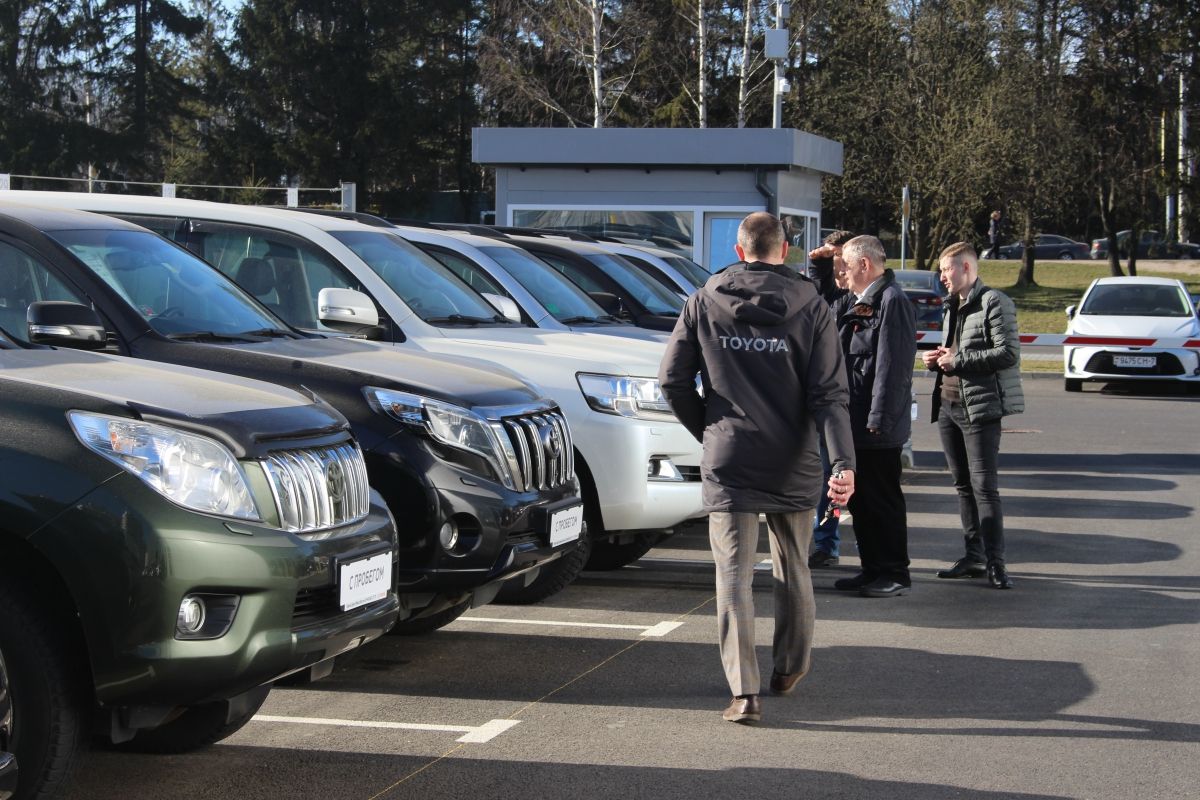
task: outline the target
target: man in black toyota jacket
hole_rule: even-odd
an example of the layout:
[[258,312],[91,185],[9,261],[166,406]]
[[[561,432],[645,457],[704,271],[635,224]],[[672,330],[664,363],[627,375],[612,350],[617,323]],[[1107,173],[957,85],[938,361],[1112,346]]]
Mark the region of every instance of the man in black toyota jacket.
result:
[[886,257],[881,242],[874,236],[858,236],[843,246],[843,267],[850,293],[839,302],[837,323],[846,362],[858,489],[849,506],[861,561],[860,574],[834,582],[835,589],[856,590],[865,597],[892,597],[908,593],[911,584],[907,546],[906,504],[901,485],[901,450],[911,431],[912,376],[916,352],[915,317],[912,305],[885,265]]
[[[761,719],[760,678],[755,648],[752,584],[761,512],[767,515],[774,582],[775,622],[771,691],[788,694],[809,669],[814,621],[814,603],[807,555],[818,496],[824,489],[818,447],[818,432],[824,434],[838,476],[828,480],[830,498],[843,506],[854,492],[854,455],[847,408],[846,373],[832,313],[811,282],[784,264],[788,247],[779,219],[759,211],[741,222],[735,250],[740,261],[714,276],[689,299],[669,341],[659,372],[663,393],[680,422],[703,444],[702,488],[716,570],[717,613],[722,664],[734,698],[722,714],[728,722],[751,722]],[[696,373],[702,375],[703,397],[695,387]]]

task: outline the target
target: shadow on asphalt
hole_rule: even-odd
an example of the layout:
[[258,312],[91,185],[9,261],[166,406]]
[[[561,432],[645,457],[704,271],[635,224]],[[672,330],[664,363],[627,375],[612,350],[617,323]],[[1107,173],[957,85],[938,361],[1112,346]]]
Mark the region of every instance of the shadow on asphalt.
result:
[[[1051,470],[1076,473],[1084,467],[1089,472],[1115,473],[1126,476],[1132,469],[1140,474],[1162,472],[1174,475],[1200,473],[1200,462],[1195,451],[1175,453],[1090,453],[1085,456],[1073,454],[1005,452],[1002,443],[999,464],[1002,491],[1010,471]],[[914,450],[915,470],[905,472],[903,483],[917,485],[935,485],[936,477],[929,477],[940,473],[943,480],[948,480],[944,454],[939,450]]]
[[[696,800],[700,798],[797,798],[896,798],[900,800],[949,800],[966,796],[991,800],[1049,800],[1063,795],[989,791],[907,781],[873,780],[826,770],[745,767],[715,770],[471,758],[463,751],[426,769],[436,758],[428,757],[222,745],[195,754],[169,757],[185,775],[205,774],[203,787],[192,778],[174,782],[165,766],[168,758],[109,754],[86,761],[67,800],[127,800],[133,796],[166,800],[202,800],[231,798],[341,800],[348,798],[474,800],[523,797],[545,800],[643,800]],[[725,724],[721,734],[752,759],[754,742],[771,731]],[[264,764],[289,765],[287,770],[264,770]]]

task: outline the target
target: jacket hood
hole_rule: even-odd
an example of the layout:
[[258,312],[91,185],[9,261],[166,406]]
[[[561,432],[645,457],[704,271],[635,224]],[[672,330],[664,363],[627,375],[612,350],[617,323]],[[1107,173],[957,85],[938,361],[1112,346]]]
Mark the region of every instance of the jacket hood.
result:
[[776,326],[788,319],[790,310],[789,300],[784,288],[788,281],[799,279],[798,275],[786,266],[752,262],[738,264],[724,270],[715,280],[710,281],[709,286],[712,305],[726,311],[733,319],[759,326]]

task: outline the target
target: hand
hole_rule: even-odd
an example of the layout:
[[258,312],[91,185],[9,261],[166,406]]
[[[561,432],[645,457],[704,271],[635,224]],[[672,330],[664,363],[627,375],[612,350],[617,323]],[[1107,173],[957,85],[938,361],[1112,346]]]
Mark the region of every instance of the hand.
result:
[[936,363],[944,373],[951,374],[953,371],[954,354],[947,350],[937,357]]
[[824,244],[808,252],[810,259],[832,258],[836,255],[837,249],[834,245]]
[[922,360],[927,369],[934,369],[936,365],[938,358],[945,352],[945,348],[939,346],[939,347],[929,350],[924,351],[922,354]]
[[867,431],[869,435],[876,435],[876,436],[881,434],[881,430],[876,427],[872,427],[868,426]]
[[829,499],[840,506],[845,507],[855,490],[855,475],[853,470],[842,470],[840,477],[835,474],[831,476],[828,482],[829,489],[828,494]]

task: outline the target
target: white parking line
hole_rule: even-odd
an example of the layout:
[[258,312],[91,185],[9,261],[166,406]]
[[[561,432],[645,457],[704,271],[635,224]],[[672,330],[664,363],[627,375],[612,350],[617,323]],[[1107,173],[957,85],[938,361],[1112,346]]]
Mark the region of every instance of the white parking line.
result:
[[494,719],[480,726],[460,726],[414,723],[385,722],[319,718],[264,715],[253,716],[251,721],[347,727],[464,733],[455,741],[466,743],[480,743],[487,742],[517,725],[521,721],[508,719]]
[[663,621],[651,626],[627,624],[574,622],[543,620],[515,619],[464,616],[459,618],[459,622],[482,622],[506,624],[596,628],[630,630],[639,630],[642,637],[662,637],[681,626],[682,622]]
[[[655,557],[643,556],[637,563],[642,564],[646,563],[678,565],[696,566],[710,568],[714,568],[714,562],[706,559],[698,559],[663,557]],[[772,563],[770,557],[755,564],[754,570],[757,572],[770,572]]]

